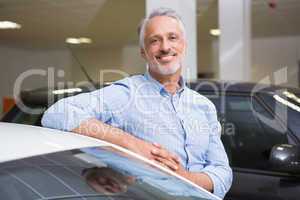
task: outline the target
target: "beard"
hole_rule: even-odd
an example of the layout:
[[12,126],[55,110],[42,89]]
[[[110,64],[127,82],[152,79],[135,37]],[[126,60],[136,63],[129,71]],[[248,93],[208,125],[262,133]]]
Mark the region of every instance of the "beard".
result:
[[180,60],[174,62],[169,64],[165,65],[160,64],[156,59],[155,61],[157,62],[149,64],[149,68],[158,73],[162,75],[170,75],[174,74],[181,68],[182,64],[181,58]]
[[[185,53],[185,47],[182,52],[177,52],[173,50],[164,51],[160,51],[160,53],[156,55],[154,55],[151,59],[147,52],[145,48],[144,51],[148,61],[147,67],[153,71],[154,71],[159,74],[164,75],[171,75],[176,73],[183,66],[183,62]],[[169,63],[163,64],[162,64],[157,60],[163,56],[177,56],[177,59],[176,59]]]

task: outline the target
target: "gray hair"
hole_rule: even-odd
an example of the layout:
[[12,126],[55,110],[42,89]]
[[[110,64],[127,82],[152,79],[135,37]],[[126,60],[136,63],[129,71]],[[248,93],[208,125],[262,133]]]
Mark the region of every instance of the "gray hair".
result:
[[173,18],[177,20],[182,31],[184,38],[186,37],[185,27],[183,22],[181,18],[177,13],[175,10],[168,8],[160,8],[153,10],[148,17],[144,18],[141,22],[138,28],[139,42],[140,47],[144,48],[144,35],[146,26],[150,19],[151,19],[158,16],[165,16]]

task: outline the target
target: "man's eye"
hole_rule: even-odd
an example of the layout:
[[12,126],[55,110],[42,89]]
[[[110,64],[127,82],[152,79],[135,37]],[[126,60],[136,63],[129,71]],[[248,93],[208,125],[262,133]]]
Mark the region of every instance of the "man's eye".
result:
[[158,42],[158,40],[157,39],[153,39],[151,40],[150,41],[151,44]]
[[177,40],[177,36],[170,36],[169,39],[173,41],[176,41]]

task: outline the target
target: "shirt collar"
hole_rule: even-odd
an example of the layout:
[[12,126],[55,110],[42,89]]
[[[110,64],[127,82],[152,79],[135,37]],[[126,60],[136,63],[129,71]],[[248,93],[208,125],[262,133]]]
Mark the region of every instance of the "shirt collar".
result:
[[[158,81],[152,77],[148,70],[147,70],[144,75],[144,76],[146,79],[147,80],[154,84],[155,88],[157,88],[160,93],[160,94],[167,93],[167,92],[164,87],[164,85],[163,85]],[[180,87],[177,91],[176,93],[181,94],[184,90],[185,86],[186,88],[186,83],[182,76],[180,76],[179,83]]]

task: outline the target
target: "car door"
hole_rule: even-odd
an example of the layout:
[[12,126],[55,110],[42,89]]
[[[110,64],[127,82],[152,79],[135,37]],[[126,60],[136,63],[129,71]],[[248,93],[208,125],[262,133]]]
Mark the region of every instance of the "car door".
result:
[[[288,136],[289,133],[287,129],[280,129],[280,122],[275,119],[272,115],[263,105],[258,98],[242,93],[226,93],[226,95],[217,96],[208,92],[204,94],[213,101],[216,106],[223,129],[222,134],[222,140],[229,158],[231,166],[234,172],[233,183],[231,189],[225,198],[234,200],[239,199],[247,200],[286,199],[298,199],[300,195],[300,179],[293,175],[286,173],[277,172],[272,169],[268,160],[271,148],[276,144],[294,143]],[[270,119],[273,123],[269,123],[270,121],[262,119]]]

